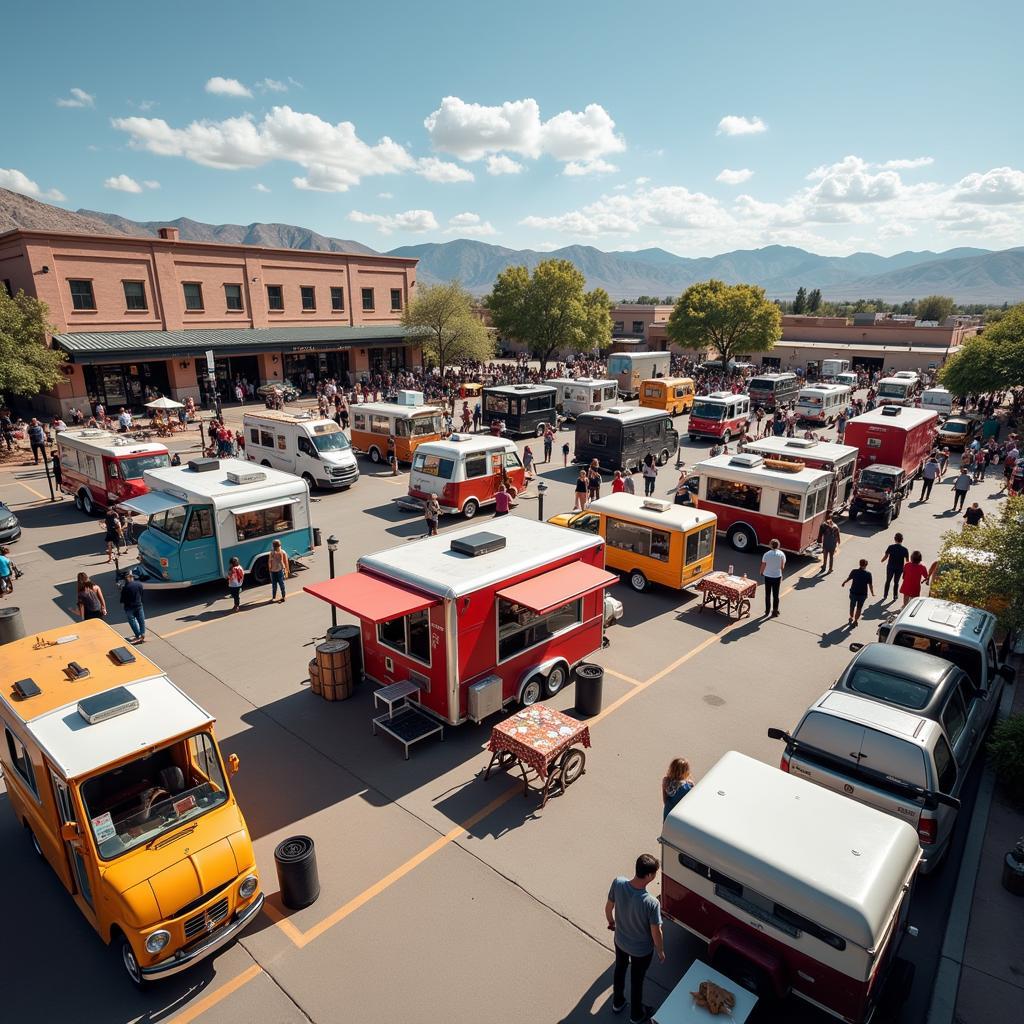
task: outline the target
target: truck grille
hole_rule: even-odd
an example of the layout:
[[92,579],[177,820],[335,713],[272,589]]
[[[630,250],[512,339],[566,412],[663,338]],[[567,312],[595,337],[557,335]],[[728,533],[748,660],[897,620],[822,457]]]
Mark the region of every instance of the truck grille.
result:
[[331,472],[332,479],[343,481],[353,481],[359,477],[358,467],[332,467]]
[[225,897],[209,907],[204,911],[186,920],[184,927],[184,935],[186,940],[195,938],[212,930],[228,916],[229,899]]

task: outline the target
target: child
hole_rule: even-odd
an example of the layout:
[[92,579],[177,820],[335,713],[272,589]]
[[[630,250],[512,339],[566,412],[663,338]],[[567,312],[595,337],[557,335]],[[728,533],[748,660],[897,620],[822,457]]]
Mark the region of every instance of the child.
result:
[[663,810],[663,821],[670,812],[693,787],[694,783],[690,776],[690,767],[688,761],[682,758],[676,758],[671,761],[666,774],[662,780]]

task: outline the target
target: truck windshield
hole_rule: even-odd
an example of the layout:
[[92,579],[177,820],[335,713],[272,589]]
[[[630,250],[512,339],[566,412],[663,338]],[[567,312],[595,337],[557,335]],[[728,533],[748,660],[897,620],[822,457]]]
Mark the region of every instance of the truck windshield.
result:
[[868,469],[861,472],[860,483],[871,488],[884,489],[893,488],[895,480],[892,475],[876,472]]
[[166,534],[175,540],[179,539],[186,519],[186,509],[182,507],[176,507],[159,512],[149,517],[148,527]]
[[773,392],[775,387],[776,382],[772,380],[764,378],[753,378],[749,383],[748,392],[761,391]]
[[620,355],[611,355],[608,360],[607,366],[609,374],[615,376],[631,370],[631,362],[628,357]]
[[99,854],[105,860],[113,859],[141,845],[152,843],[162,835],[227,802],[228,794],[215,742],[209,733],[200,732],[84,781],[80,791]]
[[966,423],[947,420],[942,426],[941,430],[945,433],[966,433],[967,425]]
[[141,479],[145,471],[170,466],[170,460],[169,455],[164,453],[151,453],[127,458],[119,459],[118,464],[125,478],[129,480]]
[[881,397],[890,397],[901,398],[906,396],[909,384],[893,383],[883,383],[879,385],[878,394]]
[[347,437],[340,428],[335,431],[324,433],[317,433],[311,438],[318,452],[329,452],[349,449],[350,445]]
[[696,400],[691,410],[691,417],[712,420],[721,420],[724,416],[725,410],[725,406],[719,403]]

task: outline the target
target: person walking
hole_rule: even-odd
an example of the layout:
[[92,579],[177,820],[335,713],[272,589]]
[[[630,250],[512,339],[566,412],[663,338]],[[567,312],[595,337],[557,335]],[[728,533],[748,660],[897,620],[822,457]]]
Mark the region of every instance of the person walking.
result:
[[625,474],[623,484],[624,482],[623,492],[631,495],[636,495],[636,485],[633,471],[627,469]]
[[511,497],[505,485],[501,484],[495,494],[495,508],[494,517],[496,517],[508,515],[511,504]]
[[10,557],[9,547],[3,546],[0,549],[0,596],[8,594],[13,594],[14,590],[15,568],[15,564]]
[[589,501],[599,500],[602,481],[598,460],[594,458],[591,462],[587,472],[588,494]]
[[229,569],[227,575],[227,586],[233,601],[232,613],[240,611],[240,596],[244,581],[244,571],[237,556],[233,556],[230,560]]
[[980,507],[977,502],[973,502],[971,506],[967,508],[963,517],[965,521],[965,526],[976,527],[986,518],[984,512]]
[[665,959],[660,902],[646,890],[658,873],[658,860],[650,854],[642,854],[636,859],[634,877],[617,876],[612,882],[608,894],[605,910],[608,929],[614,933],[615,959],[613,982],[612,1011],[619,1014],[626,1006],[625,991],[626,972],[630,969],[630,1024],[643,1024],[650,1019],[654,1009],[643,1002],[644,980],[655,953],[663,964]]
[[563,468],[567,468],[570,451],[570,446],[568,442],[565,442],[562,447],[563,463]]
[[545,425],[543,436],[543,440],[544,464],[551,463],[553,450],[554,436],[554,429],[550,423]]
[[654,456],[649,452],[644,458],[642,471],[644,479],[645,496],[649,497],[654,495],[655,491],[658,471],[655,463]]
[[903,568],[910,555],[909,550],[903,543],[903,537],[902,533],[896,533],[892,544],[887,547],[880,561],[887,564],[886,577],[883,593],[883,601],[887,599],[891,587],[893,600],[895,600],[902,577]]
[[428,537],[437,535],[440,510],[440,506],[436,493],[431,493],[424,505],[424,517],[426,524]]
[[953,484],[954,497],[952,509],[955,512],[963,508],[967,492],[972,485],[972,478],[966,466],[962,466],[959,474]]
[[62,470],[59,453],[57,449],[53,449],[50,454],[51,471],[53,476],[54,484],[54,490],[58,500],[63,500],[62,485]]
[[851,570],[847,578],[843,581],[842,586],[850,585],[849,624],[855,626],[859,623],[865,601],[869,593],[874,596],[872,575],[868,570],[868,559],[859,559],[858,568]]
[[923,565],[921,552],[916,550],[911,553],[910,560],[903,568],[902,580],[900,586],[900,593],[903,597],[903,608],[907,605],[911,599],[919,597],[921,593],[922,584],[929,580],[929,569]]
[[765,594],[765,617],[778,617],[781,581],[786,563],[786,558],[777,539],[772,539],[769,548],[762,557],[760,565],[760,573],[764,580]]
[[115,548],[118,556],[120,556],[123,539],[123,529],[120,517],[113,507],[109,507],[105,513],[104,522],[107,559],[108,564],[112,561]]
[[272,590],[271,602],[275,600],[279,587],[281,595],[280,603],[284,603],[286,598],[285,585],[285,579],[289,572],[289,560],[287,554],[283,549],[280,540],[273,540],[271,552],[268,557],[268,568],[270,575]]
[[674,758],[669,764],[666,774],[662,779],[663,821],[670,812],[693,787],[689,762],[683,758]]
[[120,601],[124,608],[128,624],[134,632],[130,642],[137,644],[145,642],[146,625],[143,598],[144,588],[142,582],[133,576],[129,576],[121,590]]
[[588,480],[586,470],[580,469],[575,485],[574,510],[584,511],[588,493]]
[[523,463],[526,474],[530,476],[534,475],[536,463],[532,449],[530,445],[526,445],[524,450],[523,459]]
[[614,494],[623,492],[625,488],[625,483],[622,472],[621,470],[615,470],[611,486],[612,493]]
[[44,459],[46,458],[46,452],[45,448],[46,440],[45,430],[39,422],[37,418],[33,417],[30,421],[27,431],[27,436],[30,443],[34,464],[38,464],[41,453]]
[[398,463],[395,436],[389,435],[387,442],[387,459],[388,463],[391,468],[393,477],[398,475]]
[[839,527],[834,521],[833,517],[830,512],[826,517],[819,530],[818,540],[822,547],[822,563],[819,571],[831,573],[834,568],[834,557],[840,546],[841,538]]
[[922,502],[928,502],[935,480],[940,476],[940,466],[934,451],[928,458],[922,469],[922,488],[920,498]]
[[81,619],[85,620],[97,618],[105,618],[107,613],[105,599],[99,586],[92,581],[86,573],[80,572],[77,576],[77,611]]

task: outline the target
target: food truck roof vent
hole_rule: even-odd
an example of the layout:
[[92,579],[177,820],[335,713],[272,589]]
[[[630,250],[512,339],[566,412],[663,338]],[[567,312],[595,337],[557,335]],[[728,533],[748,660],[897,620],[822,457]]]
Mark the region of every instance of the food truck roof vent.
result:
[[611,407],[605,411],[609,414],[616,415],[622,415],[632,410],[630,407],[624,407]]
[[219,459],[215,458],[202,458],[190,460],[187,465],[188,470],[198,473],[216,471],[219,467]]
[[488,532],[479,532],[460,538],[456,538],[451,541],[450,549],[454,552],[473,557],[504,549],[506,545],[506,538],[501,535]]
[[451,442],[464,442],[472,439],[472,435],[456,433],[453,433],[448,436],[447,440]]
[[886,416],[898,417],[901,412],[901,407],[896,405],[884,405],[881,410],[881,415]]
[[424,405],[424,393],[420,391],[410,390],[399,390],[397,393],[397,404],[405,406],[420,406]]
[[112,439],[112,446],[126,446],[133,443],[126,438],[122,437],[116,437]]
[[235,484],[245,484],[263,481],[267,479],[266,473],[261,470],[253,470],[244,472],[228,471],[226,475],[228,482]]
[[762,456],[750,453],[741,453],[733,455],[730,459],[729,464],[749,468],[754,468],[762,465],[764,461]]
[[642,508],[652,511],[659,512],[666,512],[673,507],[670,502],[659,499],[645,499],[642,504]]
[[81,717],[90,725],[95,724],[134,710],[138,708],[138,701],[126,687],[117,687],[107,691],[81,700],[78,704],[78,711]]
[[799,438],[794,438],[786,441],[785,447],[789,448],[808,449],[814,447],[818,442],[814,440]]
[[19,699],[26,699],[36,696],[42,692],[33,679],[29,677],[16,681],[13,685],[14,692]]
[[715,392],[711,392],[708,397],[712,398],[721,399],[728,399],[733,397],[733,393],[726,391],[717,391]]

